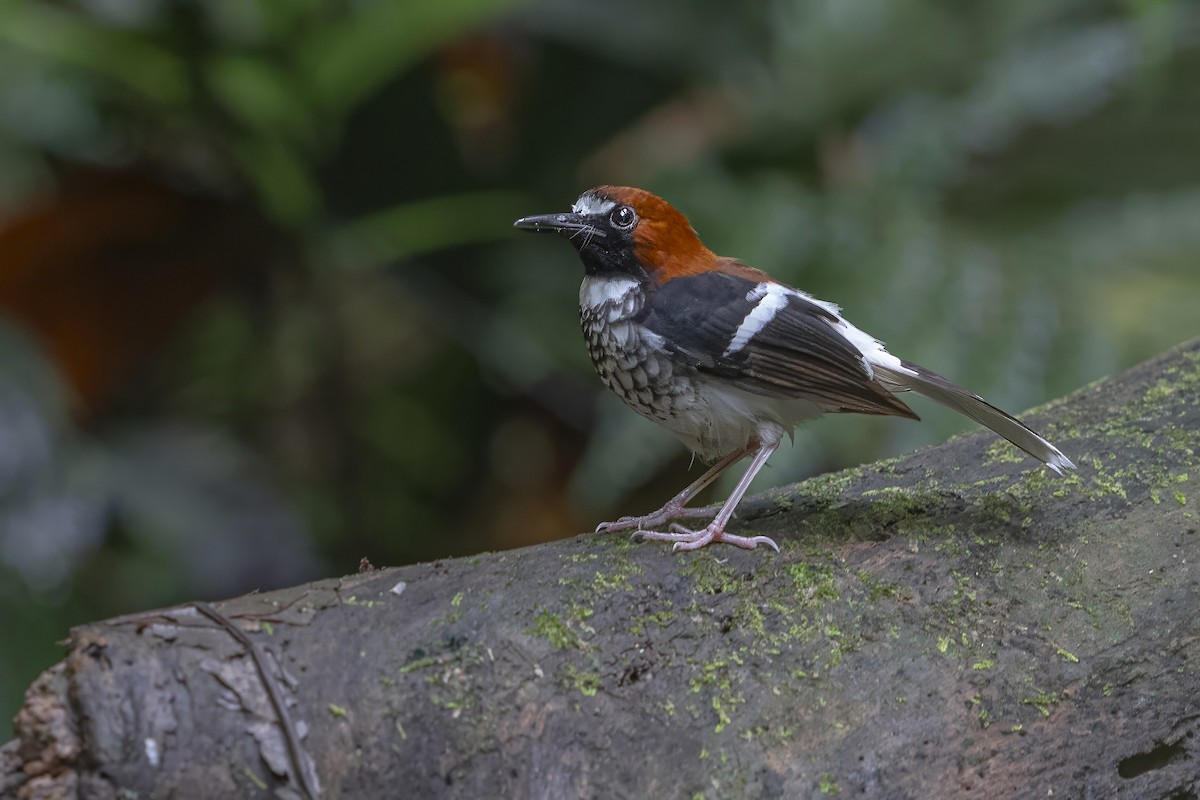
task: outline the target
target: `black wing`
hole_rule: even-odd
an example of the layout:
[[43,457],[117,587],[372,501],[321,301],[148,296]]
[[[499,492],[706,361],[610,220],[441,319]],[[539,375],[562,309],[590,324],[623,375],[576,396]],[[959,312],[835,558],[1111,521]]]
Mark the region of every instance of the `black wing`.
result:
[[834,328],[838,318],[823,308],[793,293],[759,332],[738,351],[726,354],[740,326],[761,300],[753,294],[760,281],[724,272],[707,272],[699,275],[677,278],[660,285],[639,319],[642,325],[663,337],[671,348],[701,372],[716,376],[748,392],[771,397],[809,399],[831,410],[917,418],[914,413],[868,374],[859,351]]

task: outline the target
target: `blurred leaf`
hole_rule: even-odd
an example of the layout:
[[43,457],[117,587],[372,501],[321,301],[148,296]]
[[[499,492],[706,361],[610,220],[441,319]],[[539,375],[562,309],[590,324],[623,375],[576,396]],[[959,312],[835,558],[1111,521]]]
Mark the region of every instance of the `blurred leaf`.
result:
[[0,0],[0,39],[61,63],[87,69],[116,80],[156,103],[169,106],[183,104],[189,96],[184,66],[180,59],[164,47],[152,43],[137,34],[96,25],[83,16],[47,3],[21,2],[17,0]]
[[301,102],[302,92],[294,76],[283,70],[279,65],[265,59],[232,54],[215,56],[207,65],[210,84],[225,108],[247,128],[261,135],[273,137],[286,136],[289,141],[310,145],[315,144],[316,132],[313,127],[317,120]]
[[264,589],[316,573],[316,561],[309,547],[304,524],[271,485],[260,477],[260,466],[252,456],[221,432],[186,424],[158,424],[119,433],[106,442],[103,465],[98,465],[115,515],[135,540],[145,539],[143,551],[165,553],[165,559],[192,590],[230,594],[249,584]]
[[319,28],[301,48],[305,54],[319,106],[329,113],[342,114],[378,88],[383,82],[451,38],[529,0],[459,0],[437,4],[421,4],[419,8],[408,2],[376,2],[358,4],[354,13]]
[[234,144],[232,149],[237,153],[241,165],[257,190],[264,209],[271,218],[285,225],[296,227],[311,221],[322,212],[322,196],[308,161],[292,142],[278,135],[262,134],[256,137],[247,137]]
[[529,198],[517,192],[476,192],[429,198],[392,207],[340,228],[333,235],[334,248],[366,247],[371,259],[389,261],[442,249],[510,238],[513,234],[512,223],[530,207]]

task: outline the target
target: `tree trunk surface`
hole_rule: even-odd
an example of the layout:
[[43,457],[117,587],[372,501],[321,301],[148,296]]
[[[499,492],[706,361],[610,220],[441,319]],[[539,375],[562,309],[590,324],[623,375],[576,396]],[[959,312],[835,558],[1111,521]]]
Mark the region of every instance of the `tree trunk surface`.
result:
[[587,535],[525,549],[364,573],[216,604],[184,606],[81,626],[70,633],[67,656],[36,680],[17,719],[18,738],[0,749],[0,791],[16,798],[436,797],[469,798],[989,797],[1200,798],[1200,524],[1200,339],[1029,414],[1028,421],[1077,461],[1079,472],[1060,479],[983,430],[914,454],[780,488],[744,504],[736,529],[776,538],[781,554],[716,546],[683,555],[620,535]]

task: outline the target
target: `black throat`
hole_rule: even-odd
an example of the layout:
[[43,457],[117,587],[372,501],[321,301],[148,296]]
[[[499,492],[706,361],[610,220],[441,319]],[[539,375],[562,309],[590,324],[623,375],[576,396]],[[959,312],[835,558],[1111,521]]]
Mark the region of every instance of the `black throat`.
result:
[[626,276],[643,283],[649,281],[649,274],[636,258],[631,237],[609,230],[607,237],[594,237],[589,241],[583,238],[578,241],[573,240],[587,275],[594,277],[605,277]]

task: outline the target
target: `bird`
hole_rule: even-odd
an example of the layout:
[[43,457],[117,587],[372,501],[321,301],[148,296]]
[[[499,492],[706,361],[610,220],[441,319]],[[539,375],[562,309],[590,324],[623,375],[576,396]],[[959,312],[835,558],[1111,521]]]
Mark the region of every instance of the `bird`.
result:
[[[854,413],[920,419],[897,395],[912,391],[984,425],[1060,475],[1076,466],[1054,445],[1006,412],[928,369],[889,353],[881,342],[847,321],[838,306],[778,281],[736,259],[719,256],[704,245],[686,217],[665,200],[641,188],[602,185],[583,192],[568,212],[522,217],[513,224],[519,230],[560,234],[574,246],[585,270],[579,293],[580,320],[591,360],[603,383],[635,412],[671,431],[710,468],[657,511],[599,524],[597,532],[633,530],[636,538],[671,542],[673,550],[689,551],[720,542],[750,550],[762,545],[780,550],[770,537],[733,535],[725,530],[753,479],[796,425],[827,413]],[[687,504],[729,467],[750,456],[750,464],[724,503],[717,507],[690,508]],[[688,528],[677,520],[710,518],[706,527]]]

